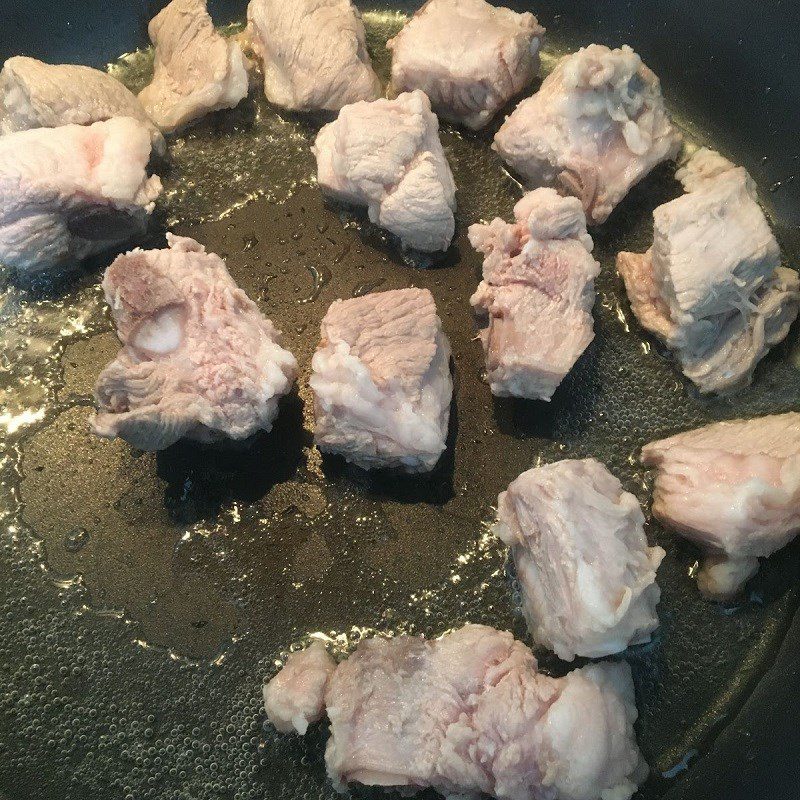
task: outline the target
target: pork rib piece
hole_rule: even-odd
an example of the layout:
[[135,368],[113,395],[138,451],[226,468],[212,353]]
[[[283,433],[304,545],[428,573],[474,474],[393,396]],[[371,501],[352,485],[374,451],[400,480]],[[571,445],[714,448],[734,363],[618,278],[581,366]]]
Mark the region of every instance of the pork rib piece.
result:
[[468,231],[471,245],[484,254],[483,280],[470,300],[471,304],[489,323],[479,332],[486,356],[486,378],[494,395],[548,400],[594,337],[591,311],[595,297],[593,280],[599,274],[600,266],[590,255],[594,243],[586,232],[586,221],[580,202],[575,198],[563,198],[550,188],[541,188],[524,196],[515,206],[515,222],[510,224],[496,217],[490,224],[473,224]]
[[653,502],[653,514],[668,526],[699,545],[705,552],[703,566],[698,576],[698,586],[704,595],[718,600],[734,596],[758,569],[758,558],[768,556],[784,546],[800,531],[800,413],[787,413],[746,420],[721,422],[648,444],[642,451],[642,463],[656,469]]
[[[325,756],[329,776],[338,790],[350,783],[399,788],[406,794],[429,787],[446,796],[476,797],[482,793],[504,800],[628,800],[648,772],[635,741],[633,724],[637,716],[630,670],[626,664],[594,664],[557,679],[539,673],[533,653],[509,634],[481,625],[469,625],[435,640],[404,636],[366,640],[330,675],[324,695],[331,732]],[[315,705],[319,700],[319,686],[279,673],[267,687],[271,695],[306,693],[306,702]],[[282,717],[274,718],[267,707],[269,718],[282,726]],[[296,673],[294,663],[284,669]],[[274,693],[268,687],[278,684]]]
[[125,116],[87,126],[73,125],[20,131],[0,137],[0,262],[28,274],[67,267],[144,232],[161,188],[159,177],[148,177],[146,170],[151,151],[151,139],[149,129],[137,120]]
[[105,72],[79,65],[50,65],[30,57],[16,56],[6,60],[0,74],[0,133],[4,134],[41,127],[52,128],[70,124],[87,125],[117,117],[130,117],[138,120],[150,130],[154,150],[162,155],[166,148],[163,137],[135,95],[120,82]]
[[681,136],[672,125],[666,112],[658,78],[628,45],[612,50],[605,46],[593,44],[561,59],[535,95],[522,101],[496,134],[493,147],[529,187],[551,185],[580,199],[590,223],[601,224],[633,186],[661,162],[676,157],[681,144]]
[[107,270],[102,285],[124,347],[99,377],[95,391],[98,410],[91,424],[94,433],[109,438],[120,437],[141,450],[160,450],[185,437],[206,442],[222,439],[242,440],[261,430],[269,431],[278,412],[278,399],[290,391],[298,367],[293,355],[279,345],[279,332],[231,278],[222,259],[191,239],[167,234],[169,249],[145,251],[138,249],[118,257]]
[[657,569],[666,552],[661,547],[648,547],[644,531],[644,517],[638,502],[599,461],[590,459],[562,461],[523,472],[499,497],[495,533],[511,550],[523,596],[523,609],[534,641],[554,651],[559,658],[570,661],[579,655],[592,658],[618,653],[632,644],[648,642],[658,623],[656,608],[661,593],[655,581]]
[[422,251],[447,250],[455,230],[455,184],[438,136],[438,121],[425,94],[419,90],[399,95],[396,99],[356,103],[343,108],[337,119],[321,129],[312,148],[317,160],[318,181],[323,191],[345,202],[368,207],[370,221],[396,234],[405,246]]
[[432,470],[445,448],[452,392],[450,369],[450,345],[441,325],[431,292],[420,289],[404,289],[370,294],[358,298],[333,302],[322,322],[320,343],[312,361],[311,387],[314,393],[316,422],[315,441],[321,450],[342,455],[349,461],[365,468],[393,467],[412,472]]
[[270,722],[282,733],[296,732],[304,736],[309,725],[321,719],[324,713],[324,694],[329,679],[336,668],[336,664],[320,642],[314,642],[307,649],[293,653],[288,657],[284,666],[275,678],[263,686],[263,692],[265,709]]
[[152,19],[148,28],[150,38],[156,48],[153,81],[139,93],[139,98],[149,114],[163,131],[171,132],[213,111],[235,107],[248,93],[247,63],[238,42],[223,37],[216,31],[206,7],[206,0],[173,0]]
[[748,173],[715,153],[702,148],[677,173],[688,193],[655,209],[653,246],[644,254],[619,252],[616,265],[624,280],[633,311],[642,326],[662,339],[675,353],[686,376],[703,392],[725,392],[750,384],[756,366],[772,346],[784,339],[800,308],[800,279],[795,271],[780,267],[780,249],[758,204],[755,187]]
[[263,68],[265,93],[268,100],[279,106],[296,111],[329,110],[336,111],[348,104],[363,100],[373,100],[381,95],[381,83],[373,70],[366,46],[364,26],[359,13],[350,0],[293,0],[289,3],[278,0],[251,0],[248,7],[248,39]]
[[441,117],[477,130],[483,128],[504,104],[531,83],[539,68],[539,52],[545,30],[531,13],[516,13],[506,8],[492,6],[484,0],[429,0],[386,46],[393,52],[390,91],[395,94],[420,88],[429,96],[433,110]]

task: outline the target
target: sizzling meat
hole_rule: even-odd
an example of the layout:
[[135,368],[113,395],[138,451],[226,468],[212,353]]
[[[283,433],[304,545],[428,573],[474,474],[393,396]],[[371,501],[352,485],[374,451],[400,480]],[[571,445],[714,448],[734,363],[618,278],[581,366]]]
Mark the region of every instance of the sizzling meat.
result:
[[661,594],[655,580],[657,568],[666,553],[659,547],[648,547],[644,531],[644,517],[637,501],[599,461],[588,459],[561,461],[524,472],[499,497],[495,533],[511,548],[517,575],[523,594],[523,607],[534,641],[553,650],[562,659],[572,661],[576,655],[594,658],[620,652],[631,644],[646,642],[659,623],[655,610]]
[[331,735],[326,750],[327,770],[336,787],[343,790],[349,783],[398,788],[407,793],[431,787],[446,797],[488,795],[506,800],[628,800],[648,772],[635,743],[633,724],[637,715],[629,667],[623,663],[590,665],[557,680],[537,672],[537,662],[528,648],[509,634],[482,625],[469,625],[433,641],[407,636],[363,641],[329,678],[324,700],[330,722]]
[[240,441],[261,430],[269,431],[278,412],[278,399],[289,391],[296,375],[296,362],[291,353],[279,346],[279,333],[231,278],[222,259],[193,240],[168,234],[169,249],[143,251],[138,249],[117,258],[107,270],[102,284],[123,346],[117,358],[108,365],[97,380],[96,393],[98,412],[92,422],[93,431],[102,437],[121,437],[142,450],[162,450],[185,436],[205,442],[227,437]]
[[661,162],[676,157],[682,139],[667,117],[658,79],[642,62],[639,56],[628,46],[612,50],[602,45],[591,45],[561,59],[535,95],[522,101],[496,134],[493,147],[529,187],[551,185],[580,199],[590,223],[602,223],[633,186]]
[[420,88],[429,96],[433,110],[441,117],[477,129],[484,127],[501,107],[531,83],[539,67],[539,51],[545,31],[531,13],[516,13],[506,8],[497,8],[482,0],[429,0],[386,46],[392,51],[391,90],[395,94]]
[[280,0],[251,0],[248,9],[248,38],[263,67],[265,95],[269,101],[279,106],[297,111],[338,110],[348,104],[363,100],[373,100],[381,95],[381,84],[371,65],[365,42],[365,30],[359,12],[349,0],[293,0],[287,3]]
[[284,666],[275,678],[263,686],[265,710],[270,721],[282,733],[296,732],[301,735],[305,734],[309,725],[321,719],[324,713],[324,694],[330,677],[336,668],[336,664],[320,642],[314,642],[305,650],[293,653],[288,657]]
[[23,273],[64,268],[144,232],[161,188],[159,178],[147,176],[146,169],[151,150],[151,135],[146,126],[132,118],[120,117],[86,126],[74,125],[26,130],[0,136],[0,262]]
[[795,271],[780,267],[780,250],[756,198],[755,187],[748,173],[710,150],[701,150],[677,173],[688,193],[655,209],[653,246],[644,254],[621,252],[617,260],[618,271],[623,276],[633,312],[645,328],[660,337],[676,354],[683,371],[703,392],[722,392],[749,384],[756,366],[772,346],[784,339],[800,307],[800,279]]
[[0,74],[0,132],[4,134],[34,128],[53,128],[69,124],[86,125],[116,117],[132,117],[150,128],[154,149],[161,154],[166,149],[163,137],[137,98],[124,85],[107,73],[84,66],[72,65],[50,65],[32,58],[17,56],[6,60]]
[[367,206],[370,220],[397,235],[405,246],[422,251],[447,250],[454,234],[455,184],[439,139],[437,117],[431,112],[429,100],[422,91],[401,94],[394,100],[380,99],[370,103],[360,102],[344,107],[336,120],[321,129],[312,149],[317,159],[318,181],[324,191],[348,203]]
[[753,419],[717,423],[648,444],[642,451],[642,462],[656,469],[653,506],[653,514],[670,527],[700,545],[706,555],[698,580],[699,589],[709,597],[723,599],[734,595],[758,569],[758,558],[767,556],[786,545],[800,530],[800,413],[788,413]]
[[515,222],[511,224],[497,218],[487,225],[477,224],[470,227],[469,236],[471,244],[484,254],[483,279],[470,302],[489,321],[480,334],[486,355],[487,379],[494,395],[515,396],[548,400],[594,336],[591,311],[595,297],[593,280],[599,273],[599,264],[591,257],[592,241],[586,232],[586,221],[580,202],[575,198],[563,198],[550,188],[541,188],[526,195],[515,206]]
[[139,98],[150,115],[163,131],[172,131],[212,111],[235,107],[248,93],[248,78],[246,60],[238,43],[222,37],[216,30],[206,8],[206,0],[173,0],[150,22],[148,30],[155,49],[154,77],[151,83],[139,94]]
[[433,298],[428,290],[405,289],[369,294],[358,298],[333,302],[322,322],[320,344],[313,358],[310,384],[315,396],[315,441],[322,451],[342,454],[347,460],[365,468],[394,467],[416,472],[432,470],[445,448],[452,392],[449,361],[450,345],[442,329]]

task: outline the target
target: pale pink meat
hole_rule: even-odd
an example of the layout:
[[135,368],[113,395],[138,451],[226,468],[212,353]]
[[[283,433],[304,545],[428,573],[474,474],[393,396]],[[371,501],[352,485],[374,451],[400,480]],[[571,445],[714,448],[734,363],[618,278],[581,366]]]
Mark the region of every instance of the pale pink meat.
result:
[[109,438],[120,437],[142,450],[161,450],[184,437],[206,442],[224,439],[243,440],[262,430],[269,431],[278,413],[278,400],[290,390],[298,367],[292,354],[280,346],[280,333],[231,278],[222,259],[191,239],[167,234],[169,249],[144,251],[138,249],[118,257],[107,270],[102,284],[123,346],[118,356],[101,372],[95,391],[98,410],[91,423],[94,433]]
[[758,558],[767,556],[786,545],[800,530],[800,413],[791,413],[721,422],[648,444],[642,451],[642,462],[656,470],[653,498],[653,514],[669,527],[698,544],[706,557],[697,583],[705,595],[723,599],[735,594],[758,568]]
[[515,223],[507,223],[498,218],[487,224],[473,224],[469,230],[470,243],[484,255],[483,278],[470,302],[486,323],[480,334],[486,356],[486,378],[494,395],[548,400],[594,337],[591,311],[595,297],[593,280],[599,273],[599,264],[591,257],[592,241],[586,231],[585,217],[578,199],[560,197],[553,189],[541,188],[527,194],[515,206]]
[[[504,800],[628,800],[648,772],[635,741],[633,726],[637,716],[630,670],[624,663],[592,664],[557,680],[539,673],[533,653],[509,634],[481,625],[467,625],[436,640],[405,636],[364,640],[328,679],[324,700],[331,728],[325,758],[330,778],[340,791],[352,783],[398,788],[409,794],[430,787],[447,797],[489,795]],[[282,679],[280,672],[267,687]]]
[[593,44],[561,59],[535,95],[522,101],[496,134],[493,146],[511,168],[522,177],[528,187],[553,186],[580,199],[590,223],[601,224],[633,186],[661,162],[676,157],[682,139],[666,113],[658,79],[629,46],[613,49]]

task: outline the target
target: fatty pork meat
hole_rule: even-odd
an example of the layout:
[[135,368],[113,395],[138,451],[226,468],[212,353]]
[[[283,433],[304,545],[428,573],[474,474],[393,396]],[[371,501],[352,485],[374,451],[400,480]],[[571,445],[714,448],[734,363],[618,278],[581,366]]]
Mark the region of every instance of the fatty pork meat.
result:
[[[399,789],[406,795],[430,787],[446,797],[477,797],[480,793],[504,800],[628,800],[648,773],[635,741],[633,725],[637,715],[630,669],[625,663],[593,664],[556,679],[538,672],[536,659],[528,648],[509,634],[481,625],[467,625],[434,641],[408,636],[364,640],[328,679],[323,701],[331,723],[325,757],[328,773],[336,788],[342,791],[351,783]],[[316,705],[319,695],[318,685],[303,681],[308,703]],[[271,683],[281,682],[279,691],[296,697],[296,688],[279,674]]]
[[70,267],[86,257],[106,250],[144,232],[161,190],[159,177],[148,177],[146,170],[151,151],[151,136],[147,127],[132,117],[117,117],[87,126],[76,125],[23,130],[0,137],[0,262],[26,275]]
[[635,496],[623,490],[620,482],[598,460],[566,460],[525,471],[499,496],[495,534],[510,547],[523,597],[523,610],[534,641],[554,651],[558,657],[571,662],[576,656],[595,658],[620,652],[630,645],[648,642],[659,623],[655,608],[661,596],[655,573],[666,552],[660,547],[649,547],[644,532],[644,516]]
[[109,438],[120,437],[141,450],[162,450],[184,437],[206,443],[223,439],[243,440],[261,430],[269,431],[278,413],[278,399],[290,391],[298,368],[293,355],[279,345],[280,333],[233,281],[222,259],[193,240],[168,234],[168,249],[144,251],[137,249],[118,257],[106,271],[102,285],[123,346],[119,354],[100,375],[95,390],[98,411],[91,423],[94,434]]
[[267,716],[276,729],[283,733],[295,732],[301,735],[305,734],[309,725],[319,721],[325,713],[324,696],[328,681],[336,668],[336,664],[321,642],[316,641],[304,650],[290,654],[280,672],[263,687],[264,704]]
[[757,364],[771,348],[785,338],[800,309],[800,278],[795,271],[780,266],[780,250],[758,202],[754,183],[747,172],[712,151],[701,148],[677,174],[688,193],[655,209],[653,246],[645,254],[619,252],[616,265],[624,280],[632,310],[643,327],[660,338],[673,350],[685,375],[704,393],[719,393],[737,389],[750,383]]
[[248,37],[252,48],[262,64],[266,98],[274,104],[295,111],[329,110],[337,111],[346,105],[363,100],[373,100],[381,96],[381,84],[372,67],[365,40],[365,29],[359,12],[350,0],[293,0],[289,3],[278,0],[251,0],[248,7]]
[[130,117],[139,121],[150,130],[154,150],[162,155],[166,147],[163,137],[136,96],[119,81],[107,73],[81,65],[51,65],[33,58],[17,56],[6,60],[0,74],[0,133],[4,134],[36,128],[53,128],[70,124],[87,125],[117,117]]
[[540,50],[545,30],[531,13],[517,13],[507,8],[493,6],[483,0],[429,0],[386,45],[392,52],[390,92],[394,94],[419,89],[426,93],[435,112],[442,118],[476,129],[483,128],[510,99],[528,86],[538,71]]
[[529,187],[553,186],[580,199],[590,223],[601,224],[633,186],[648,174],[658,163],[675,158],[681,145],[681,136],[672,124],[666,112],[658,78],[629,46],[613,49],[593,44],[561,59],[535,95],[522,101],[496,134],[493,147]]
[[173,0],[150,21],[148,31],[155,48],[154,72],[152,82],[140,92],[139,99],[151,117],[164,132],[171,132],[213,111],[235,107],[248,93],[247,62],[239,44],[231,38],[225,38],[217,32],[206,7],[206,0]]
[[697,585],[703,594],[713,599],[727,599],[735,595],[758,569],[758,560],[782,548],[800,532],[800,413],[791,413],[716,423],[648,444],[642,451],[642,463],[656,469],[652,513],[666,525],[700,546],[705,554]]
[[438,121],[425,94],[418,90],[402,94],[393,100],[380,99],[373,102],[360,102],[344,107],[336,120],[321,128],[312,150],[317,160],[318,182],[323,191],[344,202],[367,207],[370,221],[397,235],[404,246],[421,251],[439,251],[448,249],[455,230],[455,183],[438,136]]
[[315,399],[315,442],[322,451],[343,455],[346,460],[364,468],[394,467],[411,472],[423,472],[433,469],[445,449],[453,385],[450,373],[450,345],[441,325],[431,292],[413,288],[368,294],[363,297],[334,301],[322,322],[320,343],[313,357],[310,383]]
[[486,375],[493,394],[548,400],[594,337],[592,312],[595,296],[593,280],[599,274],[600,266],[590,255],[594,243],[586,231],[586,222],[580,201],[559,196],[553,189],[540,188],[524,196],[515,206],[515,223],[507,223],[497,217],[490,224],[473,224],[468,231],[471,244],[485,256],[482,281],[469,302],[489,322],[479,333],[486,356]]

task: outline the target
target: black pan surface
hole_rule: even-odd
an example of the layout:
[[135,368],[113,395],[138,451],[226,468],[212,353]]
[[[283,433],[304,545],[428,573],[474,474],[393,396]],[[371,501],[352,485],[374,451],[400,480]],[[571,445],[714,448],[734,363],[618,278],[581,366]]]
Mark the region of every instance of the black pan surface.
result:
[[[443,126],[442,139],[459,188],[459,230],[453,247],[440,261],[420,263],[402,257],[395,243],[356,214],[323,201],[314,185],[310,143],[324,120],[279,113],[256,96],[234,111],[214,114],[171,142],[169,163],[160,167],[166,190],[148,246],[163,246],[165,229],[192,236],[227,259],[231,274],[281,329],[302,367],[297,390],[284,404],[274,431],[242,449],[180,444],[154,456],[90,437],[86,427],[94,378],[118,347],[97,283],[109,254],[55,286],[21,288],[7,280],[2,296],[0,404],[3,525],[0,540],[0,800],[44,799],[314,798],[336,796],[323,775],[324,725],[304,739],[277,735],[264,723],[260,689],[288,651],[316,635],[343,652],[373,632],[437,634],[468,621],[485,622],[527,637],[501,547],[486,532],[498,491],[534,463],[591,455],[602,459],[647,506],[650,486],[636,458],[640,445],[664,434],[720,419],[798,408],[800,341],[797,330],[762,363],[753,387],[730,399],[701,399],[633,320],[612,263],[618,249],[644,250],[651,235],[651,210],[680,191],[669,167],[660,168],[628,196],[605,225],[592,231],[603,271],[597,283],[596,339],[549,404],[492,399],[481,377],[481,355],[467,301],[478,280],[480,261],[466,240],[466,226],[477,219],[509,215],[520,190],[488,148],[493,130],[473,135]],[[668,551],[659,575],[661,626],[653,643],[626,653],[635,673],[640,713],[639,742],[653,772],[640,798],[798,797],[798,767],[780,755],[796,741],[797,633],[790,631],[798,604],[800,547],[791,546],[767,561],[739,604],[722,606],[702,602],[691,579],[698,553],[650,519],[648,536]],[[307,379],[320,319],[333,298],[410,285],[431,289],[453,346],[457,386],[448,452],[432,477],[406,478],[362,472],[313,450]],[[749,43],[738,50],[761,92],[732,126],[730,105],[721,125],[718,92],[701,88],[702,36],[709,21],[701,8],[679,39],[674,18],[649,4],[568,6],[533,8],[550,31],[545,69],[557,54],[592,40],[632,43],[662,76],[675,118],[693,142],[714,145],[754,172],[789,265],[797,264],[798,191],[781,165],[791,162],[780,120],[744,147],[753,115],[771,103]],[[98,64],[141,41],[142,24],[157,10],[150,5],[74,6],[66,2],[48,20],[3,28],[4,54],[19,51],[45,58]],[[370,48],[380,71],[388,68],[384,40],[401,26],[407,7],[365,8]],[[139,52],[114,62],[112,71],[134,88],[147,80],[148,55]],[[242,18],[242,7],[211,7],[221,22]],[[556,674],[566,666],[542,652],[542,666]],[[774,775],[767,795],[754,790],[765,771]],[[721,15],[717,35],[730,38],[730,15]],[[657,45],[671,34],[674,64]],[[797,87],[775,86],[786,102]]]

